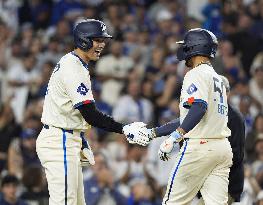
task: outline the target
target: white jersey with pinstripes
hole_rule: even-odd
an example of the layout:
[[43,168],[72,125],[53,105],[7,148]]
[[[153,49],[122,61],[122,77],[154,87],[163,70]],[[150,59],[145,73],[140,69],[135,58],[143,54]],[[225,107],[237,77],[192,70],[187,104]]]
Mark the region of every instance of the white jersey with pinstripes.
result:
[[192,69],[185,75],[181,92],[180,103],[180,119],[181,124],[187,114],[190,107],[194,102],[200,102],[204,103],[207,107],[206,113],[199,123],[190,131],[184,137],[191,138],[224,138],[230,136],[231,132],[227,126],[228,118],[228,109],[226,91],[220,76],[214,71],[213,67],[208,64],[202,64]]
[[48,86],[47,92],[45,97],[42,116],[41,120],[43,124],[45,124],[56,127],[71,130],[85,130],[89,128],[89,126],[86,122],[77,108],[79,105],[86,104],[94,100],[91,88],[91,84],[90,77],[88,69],[88,65],[82,60],[73,52],[71,52],[62,57],[54,69],[49,81]]

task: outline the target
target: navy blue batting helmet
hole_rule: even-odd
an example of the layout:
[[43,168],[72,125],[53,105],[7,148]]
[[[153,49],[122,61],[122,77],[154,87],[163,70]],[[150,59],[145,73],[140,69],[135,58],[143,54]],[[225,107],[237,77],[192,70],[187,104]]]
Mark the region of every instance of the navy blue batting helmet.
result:
[[188,31],[184,37],[183,41],[176,42],[181,45],[178,49],[177,53],[177,57],[179,61],[183,60],[187,60],[194,56],[199,55],[214,58],[217,50],[218,42],[216,36],[211,32],[205,29],[197,28],[196,29],[192,29]]
[[76,25],[73,32],[74,34],[74,42],[75,46],[85,51],[89,50],[93,45],[92,38],[112,38],[112,36],[107,33],[106,26],[103,22],[98,20],[93,19],[89,19],[80,22]]

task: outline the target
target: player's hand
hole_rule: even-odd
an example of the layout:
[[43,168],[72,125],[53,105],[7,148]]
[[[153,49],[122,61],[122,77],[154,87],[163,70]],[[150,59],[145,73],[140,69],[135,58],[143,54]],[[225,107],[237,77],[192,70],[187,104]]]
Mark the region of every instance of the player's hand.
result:
[[145,146],[149,144],[150,140],[147,133],[148,133],[146,126],[146,124],[142,122],[135,122],[124,126],[123,128],[123,132],[125,135],[129,143],[134,144],[136,144],[135,143],[140,145]]
[[155,131],[155,129],[154,128],[148,129],[145,127],[141,128],[138,132],[139,136],[143,137],[147,137],[149,140],[150,141],[157,137]]
[[164,140],[160,146],[158,153],[160,159],[164,161],[168,161],[170,158],[171,153],[174,147],[174,144],[179,142],[183,139],[183,135],[176,131],[173,131],[166,140]]
[[81,164],[82,166],[93,165],[95,164],[94,156],[90,146],[89,145],[87,140],[82,136],[81,139],[82,137],[82,142],[81,153],[83,156],[81,160]]

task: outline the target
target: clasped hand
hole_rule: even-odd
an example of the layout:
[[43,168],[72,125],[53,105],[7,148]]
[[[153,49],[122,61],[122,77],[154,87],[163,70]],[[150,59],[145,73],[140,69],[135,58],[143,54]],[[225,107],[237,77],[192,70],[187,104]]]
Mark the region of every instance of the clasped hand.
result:
[[146,126],[146,124],[142,122],[135,122],[124,126],[123,128],[123,132],[125,135],[129,143],[134,144],[138,144],[144,146],[148,145],[150,142],[154,137],[151,129],[147,129]]

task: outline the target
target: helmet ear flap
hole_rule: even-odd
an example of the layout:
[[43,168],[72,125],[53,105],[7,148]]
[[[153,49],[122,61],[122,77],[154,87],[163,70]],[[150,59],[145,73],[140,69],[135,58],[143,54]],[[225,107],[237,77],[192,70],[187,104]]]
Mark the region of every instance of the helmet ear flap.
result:
[[177,57],[179,61],[185,60],[186,55],[185,54],[184,47],[186,46],[182,45],[178,48],[177,53]]
[[193,50],[193,48],[186,45],[187,44],[183,44],[178,48],[177,53],[177,57],[179,61],[183,60],[187,60],[186,59],[188,55],[189,51],[191,51],[192,48]]
[[79,38],[79,42],[80,42],[78,46],[80,48],[84,51],[88,51],[89,49],[93,47],[93,40],[92,42],[91,38],[88,38],[84,40],[83,38]]

